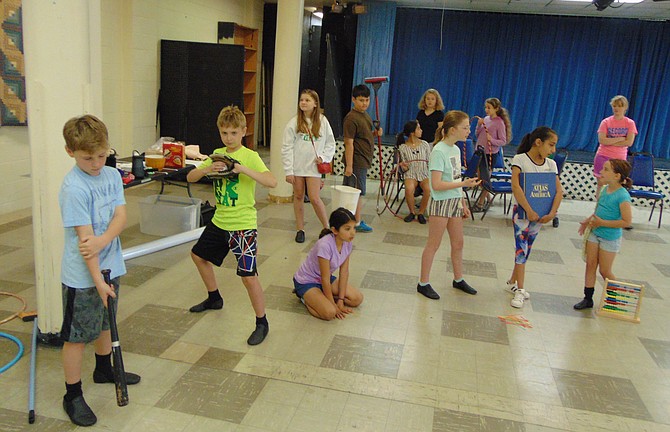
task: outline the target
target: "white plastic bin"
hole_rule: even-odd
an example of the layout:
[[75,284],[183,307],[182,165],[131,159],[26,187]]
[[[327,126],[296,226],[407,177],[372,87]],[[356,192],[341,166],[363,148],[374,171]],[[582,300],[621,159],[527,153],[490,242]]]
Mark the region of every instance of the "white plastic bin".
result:
[[166,195],[151,195],[144,198],[139,202],[140,212],[140,230],[142,233],[156,236],[168,236],[192,230],[198,228],[200,223],[200,207],[203,200],[195,198]]
[[332,197],[332,211],[333,211],[340,207],[343,207],[355,214],[358,202],[359,197],[361,190],[348,186],[341,185],[333,186]]

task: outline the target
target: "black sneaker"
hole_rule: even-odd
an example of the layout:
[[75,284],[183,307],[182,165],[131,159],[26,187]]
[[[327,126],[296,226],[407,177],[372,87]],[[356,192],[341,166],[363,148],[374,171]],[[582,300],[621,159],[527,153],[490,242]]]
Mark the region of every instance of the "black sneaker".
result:
[[257,345],[261,343],[266,337],[269,331],[269,327],[265,325],[261,324],[257,324],[255,329],[250,336],[247,341],[248,345]]
[[578,303],[572,307],[576,310],[581,310],[591,308],[593,308],[594,304],[593,300],[592,299],[584,298]]
[[71,422],[79,426],[92,426],[97,422],[97,418],[84,399],[82,394],[69,402],[63,399],[63,408],[69,417]]
[[430,299],[432,299],[436,300],[440,298],[439,294],[435,291],[434,290],[430,284],[423,286],[419,284],[417,284],[417,292],[421,294]]
[[415,219],[415,215],[413,213],[409,213],[404,219],[403,218],[404,222],[411,222]]
[[223,308],[224,302],[222,298],[211,303],[208,298],[204,301],[190,308],[189,311],[198,313],[210,309],[215,310],[219,310]]
[[[100,371],[95,369],[93,373],[93,381],[96,383],[114,383],[114,376],[109,376]],[[142,378],[138,375],[130,372],[126,372],[126,385],[134,385],[139,383]]]
[[295,241],[298,243],[304,243],[305,241],[305,232],[302,230],[298,230],[295,237]]
[[423,214],[419,214],[417,217],[419,223],[421,224],[425,224],[428,222]]
[[461,290],[466,293],[472,295],[478,294],[477,293],[477,291],[473,288],[464,280],[460,281],[461,282],[452,281],[452,287]]

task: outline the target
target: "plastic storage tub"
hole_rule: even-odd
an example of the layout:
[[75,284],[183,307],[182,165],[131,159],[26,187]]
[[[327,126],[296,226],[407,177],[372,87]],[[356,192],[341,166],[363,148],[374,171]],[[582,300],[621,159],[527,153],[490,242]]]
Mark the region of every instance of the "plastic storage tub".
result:
[[156,236],[168,236],[192,230],[198,228],[200,223],[200,207],[203,200],[195,198],[166,195],[151,195],[144,198],[139,201],[140,213],[140,230],[142,233]]

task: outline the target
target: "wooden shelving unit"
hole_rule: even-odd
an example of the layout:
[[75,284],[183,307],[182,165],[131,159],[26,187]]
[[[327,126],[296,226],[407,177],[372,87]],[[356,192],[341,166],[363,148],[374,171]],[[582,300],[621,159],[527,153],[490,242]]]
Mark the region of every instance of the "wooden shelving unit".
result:
[[255,132],[256,120],[256,102],[258,47],[258,40],[259,30],[235,24],[233,39],[235,45],[242,45],[245,49],[243,85],[243,99],[244,105],[243,110],[246,118],[247,126],[247,133],[245,137],[245,146],[254,149],[256,148]]

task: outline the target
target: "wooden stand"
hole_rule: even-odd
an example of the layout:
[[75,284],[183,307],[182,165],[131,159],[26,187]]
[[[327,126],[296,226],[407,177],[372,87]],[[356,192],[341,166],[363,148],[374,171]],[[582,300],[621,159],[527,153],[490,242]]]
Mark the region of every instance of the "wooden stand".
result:
[[636,323],[640,323],[639,313],[640,313],[641,302],[644,291],[644,286],[623,282],[606,279],[602,294],[600,303],[595,311],[597,315]]
[[243,110],[246,118],[247,126],[247,132],[245,138],[245,146],[255,150],[256,146],[255,134],[256,118],[256,99],[257,78],[258,46],[258,30],[234,24],[234,45],[241,45],[245,47],[243,92],[244,106]]

